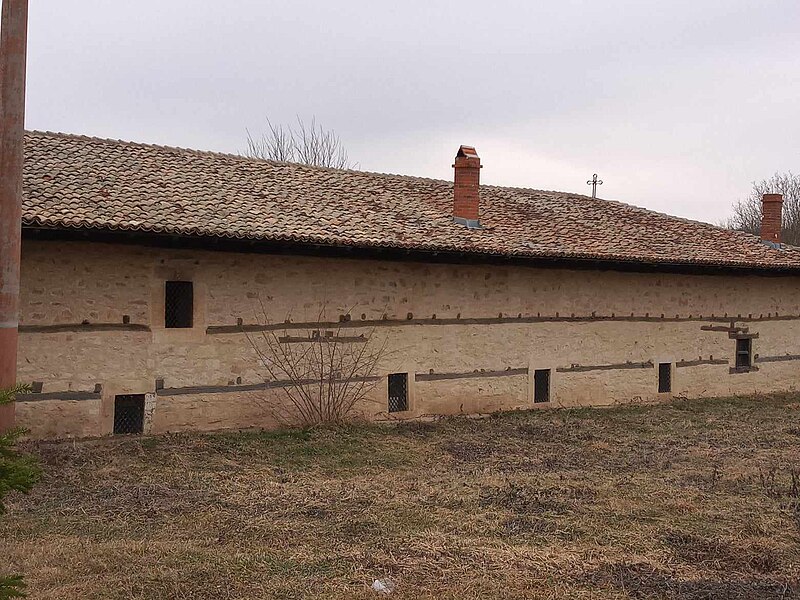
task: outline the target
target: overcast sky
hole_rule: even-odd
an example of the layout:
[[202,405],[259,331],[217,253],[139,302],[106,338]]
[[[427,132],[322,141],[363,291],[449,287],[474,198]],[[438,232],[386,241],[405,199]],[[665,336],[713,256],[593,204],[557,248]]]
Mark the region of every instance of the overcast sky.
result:
[[247,130],[262,131],[267,115],[274,123],[291,122],[297,114],[336,131],[361,169],[451,179],[453,155],[461,143],[475,145],[483,161],[482,181],[486,183],[588,193],[586,181],[596,171],[605,182],[598,195],[713,223],[727,215],[732,201],[747,195],[752,181],[782,170],[800,171],[800,2],[794,0],[545,1],[409,0],[399,1],[231,0],[30,0],[27,127],[228,152],[244,150]]

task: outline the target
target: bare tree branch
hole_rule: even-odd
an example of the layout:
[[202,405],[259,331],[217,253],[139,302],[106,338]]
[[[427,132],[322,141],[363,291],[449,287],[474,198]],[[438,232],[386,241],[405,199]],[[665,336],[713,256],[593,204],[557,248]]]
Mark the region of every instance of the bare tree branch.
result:
[[337,134],[332,130],[327,130],[317,123],[314,117],[308,125],[298,116],[296,125],[274,125],[267,117],[267,130],[259,137],[255,137],[247,130],[247,148],[244,153],[247,157],[287,162],[293,162],[311,165],[345,169],[356,169],[358,165],[350,162],[347,152]]
[[783,195],[783,227],[782,238],[783,242],[793,245],[800,245],[800,176],[787,171],[787,173],[777,173],[770,178],[755,182],[749,196],[745,199],[736,202],[733,206],[733,216],[722,224],[728,228],[745,231],[756,235],[760,234],[762,202],[762,195],[766,193],[779,193]]

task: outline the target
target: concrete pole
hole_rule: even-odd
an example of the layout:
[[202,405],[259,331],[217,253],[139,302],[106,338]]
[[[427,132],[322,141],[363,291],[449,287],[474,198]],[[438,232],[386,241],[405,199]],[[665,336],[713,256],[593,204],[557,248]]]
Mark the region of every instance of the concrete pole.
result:
[[[2,0],[2,9],[0,39],[0,388],[8,388],[16,383],[20,277],[22,180],[26,61],[28,0]],[[0,407],[0,431],[4,431],[14,426],[15,420],[14,404]]]

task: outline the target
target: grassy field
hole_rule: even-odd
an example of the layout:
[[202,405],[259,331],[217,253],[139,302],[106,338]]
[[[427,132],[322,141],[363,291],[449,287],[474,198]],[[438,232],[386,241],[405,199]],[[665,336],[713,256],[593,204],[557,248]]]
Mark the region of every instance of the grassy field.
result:
[[372,580],[390,578],[397,586],[390,598],[711,598],[774,599],[800,597],[800,396],[675,402],[658,406],[518,412],[481,419],[453,418],[435,422],[277,433],[188,434],[28,445],[25,449],[39,456],[46,472],[42,482],[28,497],[12,497],[9,514],[0,521],[0,569],[26,573],[32,598],[65,599],[116,598],[236,599],[265,598],[375,598]]

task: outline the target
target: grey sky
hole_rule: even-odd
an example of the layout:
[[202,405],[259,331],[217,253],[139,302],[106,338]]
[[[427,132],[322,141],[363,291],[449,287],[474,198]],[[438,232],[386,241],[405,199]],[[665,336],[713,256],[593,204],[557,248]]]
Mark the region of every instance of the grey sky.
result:
[[767,177],[777,170],[800,170],[800,4],[797,0],[554,1],[397,1],[141,0],[30,0],[27,127],[231,152],[245,149],[245,128],[260,132],[266,115],[277,123],[312,117],[338,133],[361,169],[451,179],[453,155],[460,143],[475,144],[484,163],[483,182],[588,193],[586,181],[596,171],[605,182],[598,194],[665,212],[715,222],[728,214],[730,202],[747,194],[752,180]]

